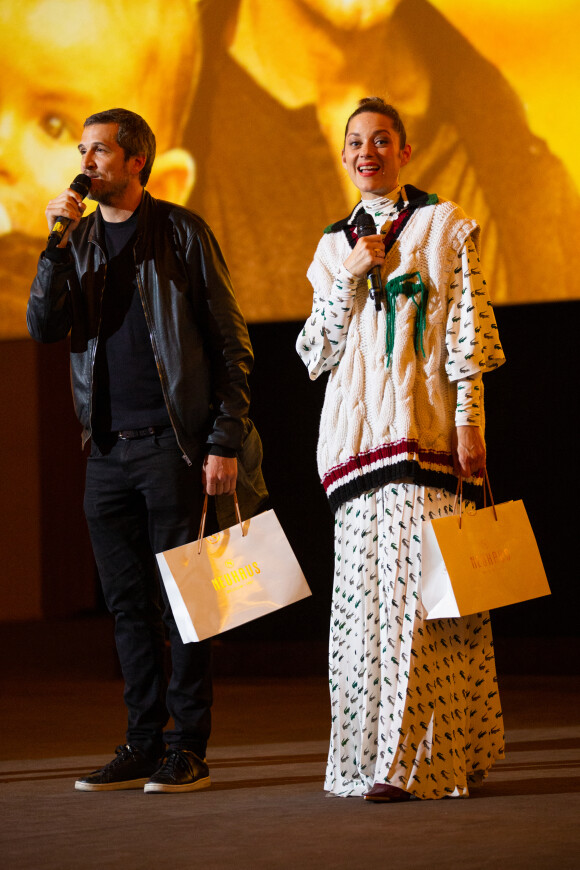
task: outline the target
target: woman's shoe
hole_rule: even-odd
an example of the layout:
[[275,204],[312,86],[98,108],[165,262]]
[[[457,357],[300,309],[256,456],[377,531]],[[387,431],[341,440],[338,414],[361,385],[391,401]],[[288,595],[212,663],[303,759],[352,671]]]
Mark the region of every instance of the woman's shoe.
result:
[[412,796],[411,794],[403,790],[388,784],[383,784],[377,783],[368,792],[364,794],[363,799],[374,802],[403,802],[411,800]]

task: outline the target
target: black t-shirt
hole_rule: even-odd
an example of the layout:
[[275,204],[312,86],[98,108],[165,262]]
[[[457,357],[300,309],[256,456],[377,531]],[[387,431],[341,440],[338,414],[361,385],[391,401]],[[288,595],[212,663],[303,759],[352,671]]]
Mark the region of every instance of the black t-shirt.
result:
[[114,223],[104,222],[108,264],[102,305],[101,320],[95,365],[95,382],[93,424],[95,433],[169,425],[170,421],[164,399],[150,338],[149,331],[137,284],[133,247],[138,217],[138,208],[126,222]]

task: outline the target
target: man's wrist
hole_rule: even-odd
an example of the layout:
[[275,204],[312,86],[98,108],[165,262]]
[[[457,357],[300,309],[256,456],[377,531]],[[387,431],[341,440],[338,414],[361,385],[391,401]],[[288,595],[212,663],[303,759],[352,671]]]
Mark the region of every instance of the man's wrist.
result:
[[68,260],[69,252],[69,245],[67,244],[62,247],[57,246],[52,248],[48,248],[43,252],[43,256],[50,261],[56,264],[64,263]]
[[211,455],[220,456],[226,458],[237,458],[237,451],[232,448],[227,447],[220,445],[212,444],[208,444],[207,447],[206,454]]

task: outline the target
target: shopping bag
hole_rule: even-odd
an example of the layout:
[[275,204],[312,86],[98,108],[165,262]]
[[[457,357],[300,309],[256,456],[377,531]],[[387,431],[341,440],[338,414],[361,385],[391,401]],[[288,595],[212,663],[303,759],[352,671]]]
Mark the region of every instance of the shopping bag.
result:
[[422,530],[422,602],[428,619],[459,617],[551,594],[535,538],[523,502],[519,500],[494,505],[492,497],[492,505],[470,513],[462,511],[461,501],[458,514],[423,522]]
[[311,592],[296,558],[273,510],[269,510],[214,535],[203,538],[204,514],[199,540],[157,554],[157,561],[173,614],[183,642],[196,642],[218,634],[262,616],[309,596]]

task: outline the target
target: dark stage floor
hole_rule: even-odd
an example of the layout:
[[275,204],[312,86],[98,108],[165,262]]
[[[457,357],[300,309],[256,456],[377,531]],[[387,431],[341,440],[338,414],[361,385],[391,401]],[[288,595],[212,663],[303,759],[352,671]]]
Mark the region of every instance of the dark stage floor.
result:
[[[208,791],[179,795],[145,795],[139,791],[92,794],[74,792],[74,779],[110,758],[124,731],[123,689],[107,646],[98,646],[101,629],[90,624],[48,644],[42,628],[35,632],[32,626],[0,630],[2,670],[0,793],[2,812],[0,852],[3,869],[76,870],[80,868],[265,868],[388,868],[392,870],[428,870],[453,867],[553,870],[580,867],[580,677],[521,674],[500,676],[508,742],[507,755],[471,799],[375,806],[360,799],[327,798],[322,789],[329,718],[326,682],[319,666],[324,652],[317,646],[312,649],[310,673],[290,675],[253,677],[226,667],[232,656],[243,662],[244,654],[218,646],[213,738],[208,753],[213,785]],[[80,635],[86,638],[85,655],[70,656],[70,638],[78,645]],[[266,645],[261,653],[265,659],[273,654]]]

